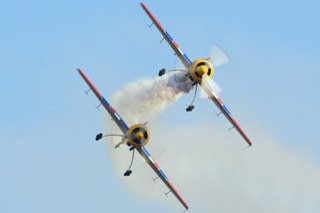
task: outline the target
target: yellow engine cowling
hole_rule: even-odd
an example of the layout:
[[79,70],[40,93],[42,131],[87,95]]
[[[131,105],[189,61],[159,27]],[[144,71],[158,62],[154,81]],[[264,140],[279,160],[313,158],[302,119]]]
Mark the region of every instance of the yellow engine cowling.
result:
[[196,60],[192,65],[190,69],[190,73],[192,80],[193,80],[199,83],[206,81],[212,77],[213,73],[213,68],[212,64],[208,61],[203,59],[198,59],[200,60]]
[[149,139],[149,132],[145,125],[141,124],[137,124],[130,127],[127,133],[127,139],[130,144],[135,147],[142,147],[146,145],[148,143]]

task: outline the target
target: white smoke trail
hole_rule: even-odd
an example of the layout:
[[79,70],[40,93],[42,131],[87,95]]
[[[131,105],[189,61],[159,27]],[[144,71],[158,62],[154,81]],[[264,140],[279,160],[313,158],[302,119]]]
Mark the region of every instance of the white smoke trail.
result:
[[[244,212],[248,213],[265,212],[287,212],[300,213],[304,212],[313,213],[320,212],[320,168],[310,154],[285,149],[280,147],[272,134],[261,131],[258,127],[254,127],[252,138],[255,143],[253,147],[245,151],[242,149],[243,142],[238,134],[231,135],[218,124],[187,124],[178,127],[167,124],[153,124],[149,127],[151,135],[151,142],[147,146],[150,152],[191,207],[190,212]],[[112,102],[132,122],[141,122],[145,119],[155,115],[165,109],[167,105],[177,100],[183,92],[190,90],[190,84],[185,90],[176,78],[169,77],[164,79],[158,78],[154,80],[143,80],[125,86],[123,90],[116,94],[115,98]],[[154,197],[164,202],[168,199],[161,193],[168,190],[158,182],[156,185],[152,180],[156,175],[137,157],[133,167],[134,173],[128,178],[121,178],[134,193],[145,197]],[[124,146],[110,153],[115,164],[116,173],[121,175],[130,161],[127,147]],[[175,207],[182,208],[172,195],[170,199]]]
[[118,108],[119,108],[126,120],[131,124],[144,122],[146,119],[150,119],[154,117],[157,113],[161,112],[170,104],[176,101],[182,94],[187,93],[192,89],[192,83],[185,78],[184,74],[175,74],[173,75],[166,75],[162,77],[153,79],[142,79],[136,82],[130,83],[124,86],[122,90],[117,92],[112,99],[112,103]]

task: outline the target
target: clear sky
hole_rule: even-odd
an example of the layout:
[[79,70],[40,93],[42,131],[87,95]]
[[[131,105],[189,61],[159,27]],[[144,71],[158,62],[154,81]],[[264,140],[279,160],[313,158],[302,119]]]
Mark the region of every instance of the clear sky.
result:
[[[174,66],[176,60],[169,46],[164,42],[160,45],[161,36],[154,26],[150,30],[147,26],[151,22],[139,5],[139,1],[33,1],[0,1],[0,56],[1,60],[0,143],[0,212],[113,212],[117,211],[150,212],[163,212],[165,208],[155,201],[139,202],[123,186],[115,176],[103,145],[92,142],[94,135],[104,128],[103,112],[95,110],[96,99],[92,96],[87,97],[83,92],[87,87],[74,69],[81,67],[105,96],[109,97],[123,85],[141,77],[154,77],[161,68]],[[320,163],[320,133],[318,124],[320,103],[320,53],[319,2],[310,0],[304,1],[249,1],[174,1],[165,0],[144,2],[192,60],[206,57],[213,43],[217,43],[227,51],[231,58],[230,63],[218,69],[214,77],[224,91],[222,99],[241,122],[247,124],[245,128],[250,135],[250,128],[257,123],[268,132],[272,132],[282,147],[310,153]],[[172,125],[196,120],[198,115],[206,120],[204,112],[198,109],[192,116],[182,113],[192,95],[187,95],[170,107],[166,114]]]

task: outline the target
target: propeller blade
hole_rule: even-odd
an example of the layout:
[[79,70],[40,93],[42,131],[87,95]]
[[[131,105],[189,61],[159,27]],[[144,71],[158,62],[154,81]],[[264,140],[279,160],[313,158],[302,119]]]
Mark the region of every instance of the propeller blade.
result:
[[[222,90],[218,84],[211,78],[206,81],[201,84],[206,84],[206,85],[211,92],[217,97],[219,97],[222,92]],[[206,96],[207,97],[209,98],[207,94],[202,90]]]
[[227,53],[222,48],[215,44],[211,47],[211,48],[209,56],[209,61],[213,66],[214,67],[220,66],[224,64],[229,62],[230,60],[230,59]]
[[203,87],[200,87],[199,90],[199,99],[204,100],[208,100],[209,98],[209,97],[206,92],[201,88]]

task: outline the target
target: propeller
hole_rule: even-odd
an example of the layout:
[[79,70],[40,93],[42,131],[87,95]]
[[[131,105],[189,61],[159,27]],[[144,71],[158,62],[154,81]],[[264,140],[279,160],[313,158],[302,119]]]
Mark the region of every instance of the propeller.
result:
[[[222,65],[229,62],[231,60],[230,59],[227,53],[220,47],[216,44],[213,44],[210,51],[209,56],[207,60],[211,63],[214,68]],[[201,78],[208,80],[202,81],[204,82],[200,84],[205,84],[208,89],[217,97],[221,96],[222,91],[221,87],[210,77],[206,74]],[[175,69],[184,69],[184,66],[178,57],[176,57],[175,62]],[[199,98],[202,99],[207,99],[209,98],[206,92],[201,88],[200,89]]]
[[229,56],[228,55],[225,50],[224,50],[216,44],[214,44],[211,48],[210,53],[208,59],[208,61],[212,64],[214,68],[218,66],[220,66],[224,64],[229,62],[230,60]]
[[[211,63],[214,68],[222,65],[229,62],[230,60],[229,56],[228,55],[225,50],[224,50],[216,44],[213,44],[210,51],[209,56],[207,60]],[[222,90],[220,86],[211,78],[207,79],[209,80],[203,82],[202,84],[206,84],[206,85],[213,94],[217,97],[219,97],[222,92]],[[209,98],[206,92],[201,88],[200,90],[200,94],[199,95],[200,99],[207,99]],[[205,75],[204,78],[206,78]]]

